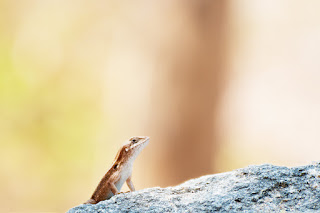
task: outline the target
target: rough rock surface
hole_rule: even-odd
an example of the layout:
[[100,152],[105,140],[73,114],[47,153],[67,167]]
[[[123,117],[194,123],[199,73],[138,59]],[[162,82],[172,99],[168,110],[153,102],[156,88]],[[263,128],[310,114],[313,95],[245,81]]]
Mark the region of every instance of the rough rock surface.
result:
[[89,204],[85,205],[80,205],[69,210],[68,213],[101,212],[320,212],[320,163],[313,163],[315,164],[304,166],[291,168],[268,165],[251,166],[230,172],[205,176],[195,179],[190,180],[178,186],[165,188],[150,188],[130,193],[126,193],[114,196],[110,199],[94,205]]

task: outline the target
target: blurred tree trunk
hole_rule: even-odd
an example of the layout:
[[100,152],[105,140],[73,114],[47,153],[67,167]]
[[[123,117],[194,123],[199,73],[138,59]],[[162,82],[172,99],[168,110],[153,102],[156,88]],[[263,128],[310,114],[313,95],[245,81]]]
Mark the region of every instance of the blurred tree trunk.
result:
[[219,142],[216,135],[215,116],[221,92],[224,86],[223,82],[224,76],[223,69],[225,61],[225,38],[223,29],[226,22],[226,0],[215,1],[207,0],[196,0],[194,1],[176,1],[174,5],[174,14],[168,22],[161,27],[163,31],[176,29],[166,37],[157,51],[158,62],[161,70],[156,75],[154,92],[157,99],[153,99],[150,121],[152,130],[152,142],[158,152],[150,154],[150,165],[156,184],[162,186],[173,185],[191,178],[214,172],[213,162]]

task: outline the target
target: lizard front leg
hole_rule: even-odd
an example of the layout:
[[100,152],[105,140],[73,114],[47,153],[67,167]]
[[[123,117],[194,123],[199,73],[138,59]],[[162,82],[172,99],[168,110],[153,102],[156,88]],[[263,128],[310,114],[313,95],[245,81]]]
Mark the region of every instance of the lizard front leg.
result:
[[131,179],[131,176],[129,176],[129,177],[126,181],[126,182],[128,186],[131,191],[135,191],[135,188]]
[[109,183],[110,189],[114,195],[119,194],[120,194],[120,193],[116,187],[114,183]]

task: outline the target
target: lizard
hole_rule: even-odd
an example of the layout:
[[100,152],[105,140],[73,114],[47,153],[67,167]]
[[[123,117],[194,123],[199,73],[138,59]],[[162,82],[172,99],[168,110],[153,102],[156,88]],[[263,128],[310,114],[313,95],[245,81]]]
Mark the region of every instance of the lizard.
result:
[[113,196],[121,193],[119,192],[125,181],[129,187],[130,191],[136,191],[131,178],[132,176],[132,171],[133,163],[139,154],[145,147],[149,142],[149,137],[145,136],[140,136],[138,137],[131,137],[122,147],[118,152],[113,163],[111,167],[101,180],[94,192],[89,200],[83,204],[95,204],[101,201],[109,199]]

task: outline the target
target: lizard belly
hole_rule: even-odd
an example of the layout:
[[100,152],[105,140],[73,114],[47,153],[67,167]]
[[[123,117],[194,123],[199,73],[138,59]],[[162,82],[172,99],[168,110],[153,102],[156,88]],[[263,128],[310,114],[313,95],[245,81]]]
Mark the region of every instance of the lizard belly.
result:
[[119,192],[120,192],[123,185],[126,180],[125,178],[120,178],[120,180],[115,183],[115,185]]
[[132,168],[131,170],[130,166],[129,166],[125,169],[124,169],[122,174],[118,181],[115,184],[115,185],[119,192],[120,192],[121,189],[124,183],[131,175]]
[[120,192],[121,189],[124,183],[128,178],[130,176],[124,175],[122,175],[119,180],[115,183],[115,185],[119,192]]

